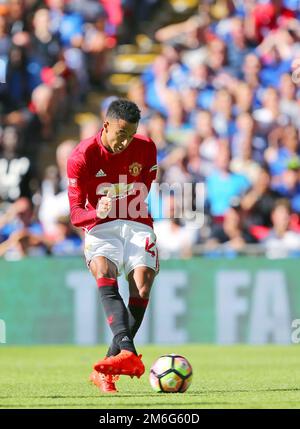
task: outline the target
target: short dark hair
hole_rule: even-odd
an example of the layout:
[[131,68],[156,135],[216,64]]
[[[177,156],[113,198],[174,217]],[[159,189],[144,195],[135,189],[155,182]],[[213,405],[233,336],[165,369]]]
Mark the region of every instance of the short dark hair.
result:
[[289,213],[290,214],[292,213],[292,209],[291,204],[289,200],[285,198],[280,198],[276,200],[273,207],[273,211],[279,207],[284,207]]
[[119,99],[112,102],[109,106],[106,115],[106,117],[117,119],[121,119],[131,123],[138,123],[141,118],[141,114],[140,110],[136,104],[126,99]]

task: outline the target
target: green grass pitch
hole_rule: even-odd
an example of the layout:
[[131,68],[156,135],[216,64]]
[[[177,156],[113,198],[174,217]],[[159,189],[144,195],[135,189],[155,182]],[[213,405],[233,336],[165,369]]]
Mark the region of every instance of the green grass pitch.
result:
[[[0,355],[0,408],[96,408],[101,409],[124,408],[168,408],[172,409],[225,408],[300,408],[300,346],[223,346],[197,345],[167,346],[142,346],[138,348],[143,355],[146,371],[145,375],[139,380],[123,376],[118,383],[119,393],[114,395],[101,394],[98,389],[87,381],[93,363],[104,355],[106,348],[102,346],[98,347],[56,346],[20,347],[1,346]],[[176,353],[184,355],[192,363],[194,374],[193,381],[188,391],[182,394],[165,394],[152,392],[148,379],[149,368],[158,356],[166,353]]]

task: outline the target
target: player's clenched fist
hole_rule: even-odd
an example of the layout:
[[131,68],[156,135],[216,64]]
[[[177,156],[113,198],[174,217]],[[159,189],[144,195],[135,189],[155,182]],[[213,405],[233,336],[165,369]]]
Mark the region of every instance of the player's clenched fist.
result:
[[101,219],[103,219],[107,217],[112,207],[112,199],[110,193],[108,193],[106,197],[101,197],[103,198],[99,199],[96,210],[97,216],[98,217]]

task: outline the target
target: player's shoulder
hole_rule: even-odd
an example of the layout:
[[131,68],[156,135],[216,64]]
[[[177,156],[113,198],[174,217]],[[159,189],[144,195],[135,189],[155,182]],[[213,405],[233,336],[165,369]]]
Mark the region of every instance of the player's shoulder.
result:
[[83,140],[79,142],[77,146],[73,149],[69,158],[69,159],[73,159],[77,160],[81,159],[82,160],[86,160],[86,158],[93,154],[98,147],[98,134]]
[[139,134],[135,134],[134,136],[133,143],[134,141],[134,146],[143,148],[144,149],[146,148],[150,150],[156,150],[156,146],[152,139],[144,135]]

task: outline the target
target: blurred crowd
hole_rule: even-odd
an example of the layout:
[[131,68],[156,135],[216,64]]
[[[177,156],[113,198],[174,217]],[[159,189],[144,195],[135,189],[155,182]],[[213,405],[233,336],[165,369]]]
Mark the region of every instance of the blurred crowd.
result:
[[[300,3],[296,0],[256,1],[202,0],[196,13],[186,20],[159,28],[152,39],[161,45],[161,52],[140,77],[133,78],[126,95],[140,107],[142,116],[138,132],[149,136],[157,145],[159,166],[158,183],[178,184],[191,183],[192,191],[184,195],[186,206],[204,212],[202,227],[176,214],[176,195],[154,195],[150,209],[154,218],[161,258],[187,258],[194,254],[212,257],[221,255],[232,256],[245,253],[250,248],[271,258],[300,256],[300,87],[292,81],[291,62],[300,55]],[[37,172],[41,142],[51,142],[53,134],[78,103],[83,102],[91,83],[105,80],[105,60],[118,43],[118,26],[122,25],[122,13],[140,14],[139,19],[146,19],[145,12],[160,1],[153,0],[133,1],[73,1],[53,0],[41,1],[0,0],[0,69],[6,65],[7,85],[0,85],[1,126],[0,147],[0,255],[12,260],[30,254],[74,255],[82,253],[82,235],[70,226],[66,186],[66,158],[78,141],[68,140],[63,142],[56,149],[56,165],[50,165],[40,179]],[[113,97],[103,100],[98,117],[85,122],[78,140],[91,136],[99,131],[106,108]],[[204,189],[195,186],[204,183],[205,195],[196,195]]]
[[[111,53],[120,39],[127,43],[126,34],[133,36],[132,30],[140,18],[146,19],[145,15],[156,5],[156,0],[65,0],[0,0],[0,255],[8,259],[17,259],[29,254],[76,254],[81,251],[82,243],[80,232],[74,231],[69,222],[69,213],[66,188],[65,163],[70,152],[78,142],[66,140],[56,149],[53,143],[58,133],[84,104],[89,88],[104,89]],[[83,125],[78,141],[98,131],[101,124],[100,119]],[[57,164],[48,166],[45,172],[40,164],[44,149],[48,154],[57,153]],[[133,14],[136,8],[138,15]]]

